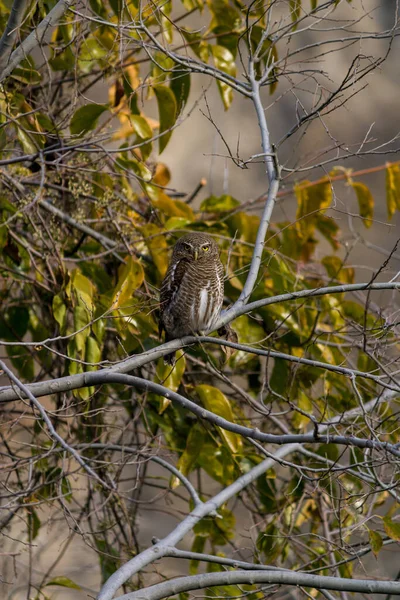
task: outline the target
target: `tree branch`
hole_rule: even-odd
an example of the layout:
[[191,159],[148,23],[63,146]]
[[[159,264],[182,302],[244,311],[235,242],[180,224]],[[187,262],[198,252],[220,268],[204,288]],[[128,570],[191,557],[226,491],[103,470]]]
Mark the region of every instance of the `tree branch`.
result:
[[103,486],[108,489],[115,489],[115,485],[110,478],[112,484],[111,486],[103,481],[86,463],[81,457],[78,452],[68,444],[65,441],[55,430],[45,410],[28,388],[13,373],[1,359],[0,361],[0,367],[4,372],[26,396],[32,404],[36,407],[47,427],[50,436],[55,442],[60,444],[68,453],[72,455],[88,474],[99,482]]
[[323,589],[373,594],[400,594],[400,581],[385,581],[339,578],[327,576],[313,575],[304,573],[281,571],[268,572],[264,571],[227,571],[223,572],[208,573],[184,577],[164,582],[117,597],[116,600],[158,600],[181,593],[215,586],[247,584],[251,585],[260,584],[275,584],[311,587],[315,589]]
[[[215,496],[206,502],[198,506],[182,521],[177,526],[168,536],[161,540],[154,546],[148,548],[118,569],[106,582],[103,586],[96,600],[111,600],[120,586],[147,565],[162,557],[186,535],[194,526],[199,521],[205,516],[214,514],[218,508],[245,488],[274,465],[274,460],[269,458],[263,461],[246,473],[240,477],[233,483],[225,488]],[[276,455],[285,456],[290,450],[288,447],[278,449]]]
[[14,51],[11,55],[7,65],[0,74],[0,83],[11,74],[14,69],[20,64],[23,59],[27,57],[34,48],[41,44],[49,28],[55,26],[59,20],[66,11],[74,2],[74,0],[60,0],[39,24],[34,31],[32,31]]
[[0,40],[0,74],[6,66],[9,59],[16,39],[18,34],[20,25],[24,14],[27,3],[27,0],[14,0],[6,27]]

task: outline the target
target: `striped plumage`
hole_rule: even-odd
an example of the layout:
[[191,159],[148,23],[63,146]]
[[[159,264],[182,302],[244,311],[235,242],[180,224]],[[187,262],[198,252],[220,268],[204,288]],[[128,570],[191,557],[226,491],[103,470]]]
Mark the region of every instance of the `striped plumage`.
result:
[[[159,325],[160,335],[165,329],[166,341],[187,335],[212,329],[220,313],[224,294],[224,269],[219,257],[219,249],[212,237],[204,233],[189,233],[180,238],[174,248],[170,263],[165,277],[162,283],[160,295],[160,321]],[[173,365],[175,361],[175,352],[164,357],[166,363]]]

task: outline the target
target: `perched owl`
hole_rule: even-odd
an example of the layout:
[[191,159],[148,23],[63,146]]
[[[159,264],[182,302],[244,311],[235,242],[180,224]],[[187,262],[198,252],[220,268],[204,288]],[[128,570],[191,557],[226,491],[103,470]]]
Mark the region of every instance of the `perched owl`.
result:
[[[170,263],[165,277],[162,283],[160,295],[160,312],[159,331],[165,330],[167,341],[211,329],[218,318],[221,310],[224,294],[224,269],[219,257],[219,249],[212,237],[204,233],[189,233],[180,238],[174,247]],[[164,357],[164,362],[175,365],[175,352]]]

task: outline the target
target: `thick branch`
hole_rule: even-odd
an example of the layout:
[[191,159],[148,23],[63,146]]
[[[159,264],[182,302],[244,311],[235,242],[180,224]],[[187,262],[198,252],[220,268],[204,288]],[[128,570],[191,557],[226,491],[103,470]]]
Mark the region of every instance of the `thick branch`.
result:
[[0,367],[6,374],[23,393],[36,408],[40,414],[47,427],[50,438],[57,443],[61,445],[83,468],[86,472],[100,483],[100,484],[108,489],[115,489],[115,483],[111,486],[107,484],[89,467],[76,450],[69,445],[65,441],[55,430],[44,408],[30,391],[14,374],[7,366],[4,362],[0,360]]
[[10,56],[19,31],[19,27],[21,23],[25,10],[27,4],[27,0],[14,0],[6,27],[0,40],[0,74],[6,66]]
[[[205,503],[198,506],[182,521],[178,525],[168,536],[158,542],[156,545],[145,550],[118,569],[107,581],[102,588],[96,600],[111,600],[120,586],[147,565],[162,557],[186,535],[193,527],[196,523],[204,517],[212,514],[221,506],[231,498],[235,496],[274,465],[274,460],[270,458],[260,463],[255,467],[240,477],[234,482]],[[280,456],[284,456],[292,449],[288,446],[278,450],[276,454]]]
[[[218,328],[239,316],[261,307],[284,301],[293,300],[300,298],[348,292],[360,290],[400,289],[400,282],[391,282],[389,283],[365,283],[344,285],[304,290],[263,299],[233,309],[224,313],[216,327]],[[101,372],[106,378],[107,373],[128,373],[137,368],[155,361],[169,353],[191,344],[198,343],[201,339],[194,336],[188,336],[183,338],[170,341],[155,348],[129,358]],[[88,385],[86,377],[99,375],[92,372],[73,375],[25,385],[36,397],[73,390]],[[14,400],[20,397],[11,386],[0,388],[0,403]],[[57,337],[41,341],[22,343],[21,345],[45,346],[52,341],[61,338]],[[0,345],[16,345],[15,342],[0,341]],[[213,337],[212,343],[225,343]],[[380,380],[380,384],[386,385]]]
[[29,34],[11,55],[6,67],[0,74],[0,83],[13,72],[12,71],[21,63],[21,61],[30,54],[32,50],[41,44],[49,28],[55,26],[59,20],[66,11],[74,2],[74,0],[60,0],[43,20],[39,24],[36,29]]
[[250,80],[252,87],[252,98],[258,120],[261,137],[261,142],[269,185],[268,194],[258,230],[254,249],[249,271],[244,287],[238,300],[230,310],[234,311],[248,302],[255,285],[261,263],[265,239],[279,188],[279,175],[276,158],[270,139],[266,118],[260,95],[260,86],[255,78],[254,63],[250,62]]
[[[275,452],[273,457],[268,458],[254,468],[207,502],[195,508],[175,529],[172,533],[152,547],[147,549],[117,570],[104,585],[98,596],[98,600],[111,600],[120,586],[145,566],[171,552],[171,547],[175,546],[184,536],[202,517],[212,514],[216,509],[251,483],[267,470],[275,465],[276,461],[299,449],[299,444],[293,443],[280,448]],[[359,407],[329,421],[329,425],[340,422],[344,419],[359,414],[361,410]],[[379,401],[386,400],[390,393],[386,392],[379,400],[375,398],[364,405],[364,409],[368,411],[374,409]],[[320,433],[326,431],[328,424],[320,426]]]
[[307,574],[298,572],[278,571],[267,572],[263,571],[229,571],[223,572],[209,573],[183,577],[154,585],[148,588],[126,594],[115,599],[118,600],[158,600],[184,592],[222,585],[259,584],[281,584],[309,587],[316,589],[325,589],[372,594],[400,594],[400,582],[393,581],[360,580]]

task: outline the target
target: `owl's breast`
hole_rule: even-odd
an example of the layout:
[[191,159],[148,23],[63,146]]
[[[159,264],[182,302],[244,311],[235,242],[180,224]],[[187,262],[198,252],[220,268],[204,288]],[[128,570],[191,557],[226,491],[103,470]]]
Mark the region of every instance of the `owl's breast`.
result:
[[168,306],[165,310],[163,318],[168,333],[176,337],[180,337],[194,333],[211,329],[219,316],[223,300],[223,269],[214,264],[212,269],[199,269],[197,264],[188,266],[186,271]]

